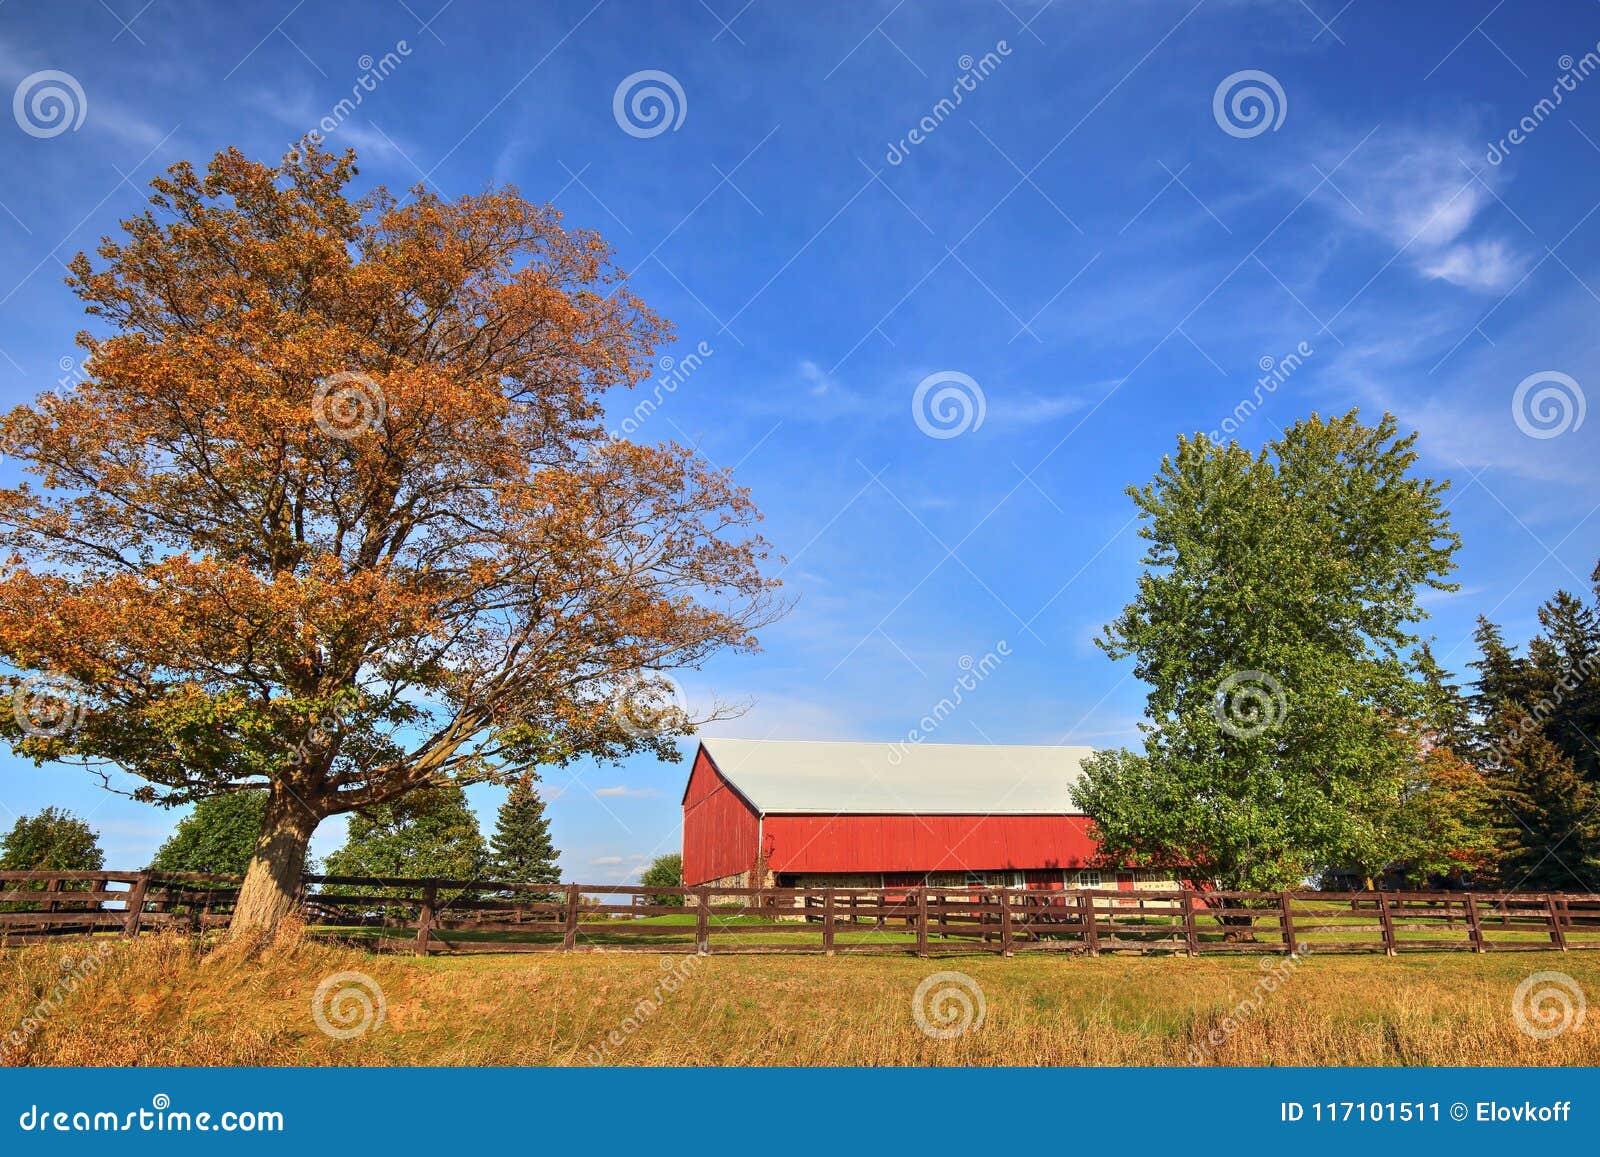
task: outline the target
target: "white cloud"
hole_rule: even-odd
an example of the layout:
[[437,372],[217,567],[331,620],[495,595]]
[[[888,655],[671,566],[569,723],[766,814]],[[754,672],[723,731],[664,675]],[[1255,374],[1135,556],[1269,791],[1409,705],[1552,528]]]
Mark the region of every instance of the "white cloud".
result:
[[655,797],[660,794],[653,789],[643,788],[634,788],[622,785],[598,788],[593,793],[598,797],[606,798],[615,797],[622,797],[645,798]]
[[998,427],[1020,426],[1029,427],[1045,424],[1082,410],[1087,403],[1081,396],[1063,394],[1052,396],[1029,395],[1016,399],[990,396],[986,424]]
[[1516,284],[1526,270],[1527,261],[1515,253],[1501,240],[1485,240],[1457,245],[1422,263],[1422,273],[1467,288],[1488,292],[1502,293]]
[[1405,254],[1422,275],[1480,292],[1501,293],[1514,286],[1526,268],[1526,259],[1501,238],[1464,239],[1470,231],[1481,227],[1480,216],[1497,202],[1494,182],[1504,179],[1501,171],[1480,171],[1472,164],[1475,152],[1452,136],[1380,129],[1334,173],[1335,155],[1320,167],[1331,174],[1324,192],[1326,202],[1347,225],[1379,236]]

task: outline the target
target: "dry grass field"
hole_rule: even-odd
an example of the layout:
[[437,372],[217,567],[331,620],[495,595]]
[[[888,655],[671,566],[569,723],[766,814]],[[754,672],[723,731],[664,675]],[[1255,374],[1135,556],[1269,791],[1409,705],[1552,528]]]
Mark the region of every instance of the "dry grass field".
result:
[[[1310,957],[1289,966],[1277,958],[1152,956],[957,958],[710,956],[603,953],[418,959],[370,954],[292,936],[253,959],[202,946],[190,937],[162,935],[0,951],[0,1042],[7,1064],[52,1065],[909,1065],[1313,1065],[1591,1065],[1600,1063],[1600,1027],[1568,1013],[1566,1030],[1542,1040],[1519,1029],[1512,1007],[1519,984],[1535,971],[1560,970],[1582,991],[1600,994],[1600,953],[1512,953]],[[913,1017],[913,997],[925,977],[955,969],[982,990],[984,1019],[950,1040],[929,1036]],[[958,1024],[965,1009],[936,986],[925,1017],[933,1028]],[[108,949],[91,970],[80,963],[103,943]],[[49,1015],[28,1019],[45,1001]],[[334,1034],[319,1028],[313,1005]]]

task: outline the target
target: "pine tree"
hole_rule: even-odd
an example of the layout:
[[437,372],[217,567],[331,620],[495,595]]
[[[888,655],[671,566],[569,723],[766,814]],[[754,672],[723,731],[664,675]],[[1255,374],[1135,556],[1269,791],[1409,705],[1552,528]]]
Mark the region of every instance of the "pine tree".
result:
[[1501,844],[1500,883],[1508,889],[1524,891],[1596,891],[1600,883],[1600,789],[1583,778],[1530,715],[1512,709],[1503,712],[1491,723],[1497,746],[1490,773],[1516,823],[1505,828]]
[[1525,664],[1505,642],[1500,627],[1480,615],[1474,635],[1480,657],[1470,665],[1478,672],[1474,693],[1470,701],[1474,711],[1482,720],[1492,720],[1509,704],[1520,704],[1525,701],[1527,686]]
[[507,798],[499,809],[492,839],[491,871],[495,878],[507,882],[553,884],[560,882],[559,852],[552,842],[544,802],[533,786],[533,777],[524,777],[513,785]]
[[1595,738],[1600,730],[1600,628],[1595,611],[1567,591],[1560,591],[1537,612],[1544,632],[1529,647],[1530,664],[1536,674],[1534,694],[1542,713],[1545,734],[1561,749],[1581,775],[1593,782],[1600,778],[1600,754]]
[[1418,646],[1417,665],[1427,690],[1429,718],[1424,729],[1430,746],[1443,746],[1463,757],[1472,747],[1474,730],[1469,701],[1457,683],[1451,682],[1449,673],[1437,662],[1429,643],[1425,641]]

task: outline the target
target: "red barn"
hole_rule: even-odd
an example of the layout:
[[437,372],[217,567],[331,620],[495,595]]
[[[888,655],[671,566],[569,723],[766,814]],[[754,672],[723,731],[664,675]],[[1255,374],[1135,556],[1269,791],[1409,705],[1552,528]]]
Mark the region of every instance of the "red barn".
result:
[[867,887],[996,885],[1038,888],[1087,887],[1173,887],[1172,872],[1101,872],[1090,867],[1096,850],[1085,818],[1068,794],[1091,747],[1012,746],[703,739],[696,754],[683,797],[683,868],[686,885]]

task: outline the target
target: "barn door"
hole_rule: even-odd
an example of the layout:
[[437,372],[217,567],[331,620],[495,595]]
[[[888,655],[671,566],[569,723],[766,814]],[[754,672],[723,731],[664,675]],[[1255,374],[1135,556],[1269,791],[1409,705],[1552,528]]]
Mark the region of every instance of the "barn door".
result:
[[[1134,874],[1130,872],[1118,872],[1116,876],[1116,884],[1118,892],[1134,893]],[[1130,905],[1134,903],[1134,899],[1131,895],[1124,897],[1119,896],[1117,903],[1121,905]]]

